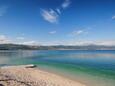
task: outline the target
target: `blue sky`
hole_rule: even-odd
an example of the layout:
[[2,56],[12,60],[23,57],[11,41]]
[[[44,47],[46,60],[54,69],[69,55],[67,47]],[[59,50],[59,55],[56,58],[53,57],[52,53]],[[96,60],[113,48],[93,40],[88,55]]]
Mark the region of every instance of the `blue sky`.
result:
[[67,44],[75,45],[79,44],[90,44],[88,43],[98,44],[111,45],[115,44],[115,0],[0,0],[0,43],[11,43],[32,44],[48,45]]

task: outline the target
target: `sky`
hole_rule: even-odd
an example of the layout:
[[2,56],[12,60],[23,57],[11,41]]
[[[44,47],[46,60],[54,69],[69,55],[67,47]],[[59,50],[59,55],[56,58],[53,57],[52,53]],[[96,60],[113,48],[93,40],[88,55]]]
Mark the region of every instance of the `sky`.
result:
[[77,45],[88,44],[109,45],[115,45],[115,0],[0,0],[0,43],[16,43],[20,44],[37,45]]

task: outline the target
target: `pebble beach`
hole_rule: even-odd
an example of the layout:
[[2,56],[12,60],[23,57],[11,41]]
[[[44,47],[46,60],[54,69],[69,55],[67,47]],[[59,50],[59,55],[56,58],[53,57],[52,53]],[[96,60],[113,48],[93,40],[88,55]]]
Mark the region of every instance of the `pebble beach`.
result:
[[58,75],[50,73],[46,71],[40,70],[40,69],[33,66],[34,67],[20,66],[11,66],[7,67],[4,67],[0,68],[0,86],[87,86],[79,82],[74,81]]

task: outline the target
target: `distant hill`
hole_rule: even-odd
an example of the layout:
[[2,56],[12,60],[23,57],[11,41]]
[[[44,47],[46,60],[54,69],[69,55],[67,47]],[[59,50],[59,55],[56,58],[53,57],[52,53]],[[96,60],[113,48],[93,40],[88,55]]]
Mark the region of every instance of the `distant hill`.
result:
[[55,46],[57,45],[53,46],[36,46],[28,45],[14,44],[0,44],[0,50],[115,50],[115,46],[111,46],[97,45],[89,45],[77,46],[79,45],[73,46],[63,45],[59,45]]
[[0,44],[0,50],[20,50],[20,49],[22,50],[25,49],[23,50],[34,49],[30,46],[24,45],[12,44]]

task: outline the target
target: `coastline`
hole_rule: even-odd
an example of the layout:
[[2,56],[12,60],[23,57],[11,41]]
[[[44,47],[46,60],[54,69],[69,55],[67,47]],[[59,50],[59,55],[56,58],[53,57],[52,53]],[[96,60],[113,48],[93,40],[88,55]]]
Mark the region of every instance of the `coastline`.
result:
[[42,70],[33,65],[24,65],[20,66],[15,66],[1,67],[0,70],[0,84],[2,84],[4,86],[87,86],[79,82],[68,79],[65,77],[52,73]]

